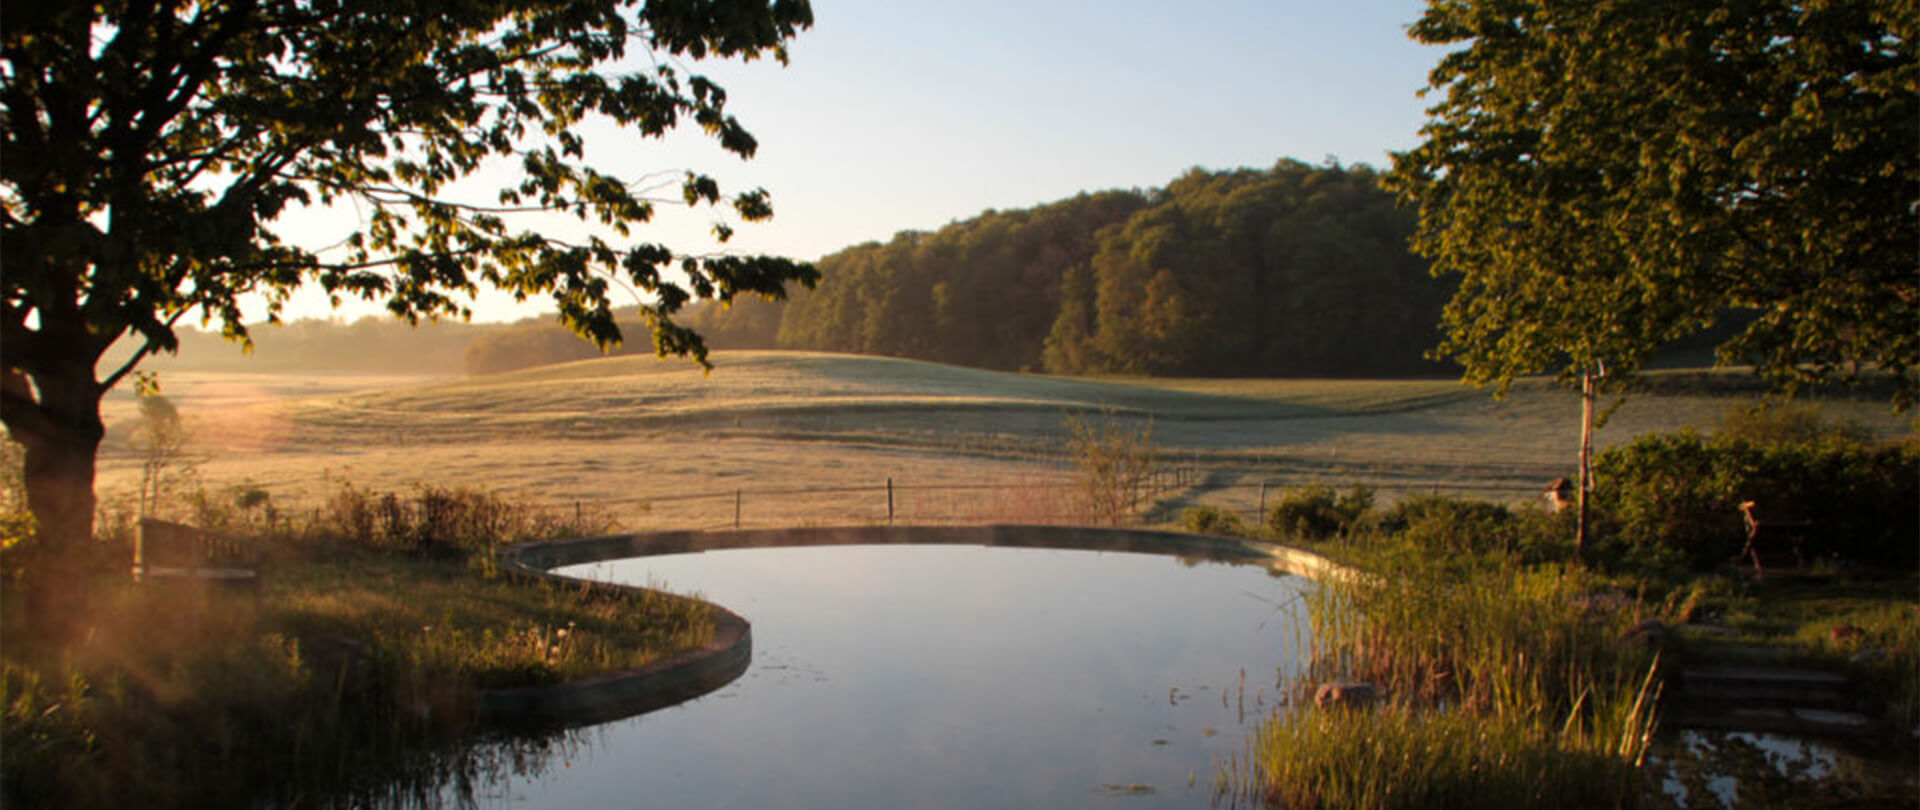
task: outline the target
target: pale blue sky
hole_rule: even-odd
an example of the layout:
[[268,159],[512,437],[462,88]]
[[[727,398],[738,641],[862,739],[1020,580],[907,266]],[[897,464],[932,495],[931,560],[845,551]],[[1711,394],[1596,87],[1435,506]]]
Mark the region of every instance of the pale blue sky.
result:
[[[654,170],[692,168],[715,175],[729,192],[764,186],[772,195],[777,217],[770,223],[743,225],[726,250],[814,259],[852,244],[890,238],[897,230],[930,230],[988,209],[1020,208],[1100,189],[1161,186],[1187,168],[1264,167],[1283,157],[1385,165],[1387,153],[1414,145],[1426,102],[1415,96],[1441,52],[1413,44],[1404,33],[1424,5],[1410,0],[1343,2],[1137,2],[814,0],[816,25],[795,40],[788,68],[770,61],[690,65],[728,88],[730,108],[761,142],[758,157],[744,163],[690,130],[661,141],[633,140],[606,126],[589,131],[589,156],[629,178]],[[707,233],[712,213],[667,210],[637,237],[691,253],[719,250]],[[351,224],[337,217],[281,223],[288,234],[315,245],[343,235]],[[494,321],[533,313],[487,298],[475,318]],[[305,298],[288,312],[291,317],[326,316],[324,304]],[[352,317],[371,309],[351,306],[340,314]]]

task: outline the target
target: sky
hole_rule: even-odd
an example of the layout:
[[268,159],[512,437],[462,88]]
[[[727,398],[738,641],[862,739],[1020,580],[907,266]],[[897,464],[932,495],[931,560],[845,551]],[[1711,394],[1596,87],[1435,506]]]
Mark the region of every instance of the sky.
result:
[[[931,231],[990,209],[1018,209],[1103,189],[1161,187],[1188,168],[1266,167],[1283,158],[1386,166],[1389,152],[1413,147],[1428,103],[1416,95],[1442,51],[1411,42],[1404,32],[1424,6],[1411,0],[1188,2],[1013,0],[814,0],[815,25],[793,40],[788,67],[766,58],[752,63],[708,61],[684,65],[727,88],[729,108],[761,144],[754,158],[745,162],[688,128],[662,139],[644,139],[603,124],[586,128],[589,160],[625,178],[692,169],[713,175],[729,193],[760,187],[770,192],[776,214],[772,222],[740,224],[730,244],[718,245],[709,233],[717,212],[668,206],[636,236],[687,253],[764,253],[808,260],[905,230]],[[312,248],[335,242],[352,230],[358,214],[348,210],[293,213],[274,225],[283,235]],[[331,313],[323,297],[297,296],[285,317],[354,317],[379,311],[378,304],[351,305]],[[513,320],[545,309],[490,294],[475,303],[475,321]]]

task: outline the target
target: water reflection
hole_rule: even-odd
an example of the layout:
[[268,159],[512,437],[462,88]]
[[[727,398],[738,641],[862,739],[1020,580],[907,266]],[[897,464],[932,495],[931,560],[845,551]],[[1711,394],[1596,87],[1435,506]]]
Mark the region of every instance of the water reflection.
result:
[[1740,810],[1783,807],[1802,808],[1912,808],[1920,805],[1920,763],[1911,746],[1880,741],[1863,749],[1840,740],[1819,740],[1760,733],[1684,731],[1661,741],[1651,765],[1667,806],[1692,810]]
[[754,623],[755,659],[747,675],[724,689],[689,703],[568,735],[494,741],[475,757],[480,767],[435,794],[443,805],[487,807],[967,807],[1208,807],[1213,793],[1213,760],[1243,749],[1252,724],[1277,705],[1301,581],[1256,567],[1193,563],[1152,555],[951,546],[868,546],[725,551],[621,561],[562,572],[694,592],[744,614]]

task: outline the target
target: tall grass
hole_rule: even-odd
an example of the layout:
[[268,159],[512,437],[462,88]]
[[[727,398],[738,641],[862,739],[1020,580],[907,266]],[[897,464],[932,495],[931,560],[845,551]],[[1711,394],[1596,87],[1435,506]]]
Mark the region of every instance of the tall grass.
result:
[[[345,485],[325,509],[289,514],[255,486],[202,495],[193,509],[207,524],[246,534],[264,545],[264,584],[257,599],[249,594],[127,582],[124,558],[97,574],[86,636],[77,640],[40,639],[26,625],[13,588],[0,615],[5,677],[0,677],[0,797],[6,806],[112,807],[239,806],[265,801],[297,806],[351,805],[371,792],[438,791],[435,780],[471,778],[478,766],[464,736],[471,728],[465,702],[475,689],[535,685],[630,668],[706,643],[715,628],[710,606],[684,597],[512,580],[493,569],[492,550],[509,542],[606,530],[585,509],[550,512],[483,491],[419,487],[411,496],[368,492]],[[534,750],[551,743],[551,734],[529,739]]]
[[[1641,769],[1653,735],[1659,682],[1654,654],[1616,640],[1641,616],[1637,602],[1599,595],[1601,582],[1581,571],[1554,565],[1532,565],[1507,552],[1440,553],[1411,544],[1377,540],[1342,550],[1366,575],[1329,579],[1309,595],[1305,637],[1307,661],[1293,705],[1261,726],[1246,753],[1222,767],[1222,790],[1232,798],[1285,807],[1398,808],[1457,807],[1636,807],[1648,793]],[[1327,681],[1370,681],[1384,694],[1377,708],[1349,711],[1309,707],[1312,686]]]
[[1523,717],[1395,706],[1372,712],[1302,710],[1278,714],[1255,730],[1245,760],[1237,757],[1227,765],[1234,783],[1256,787],[1239,792],[1237,797],[1275,807],[1386,810],[1390,808],[1612,808],[1641,806],[1646,787],[1633,757],[1622,754],[1603,734],[1565,733]]

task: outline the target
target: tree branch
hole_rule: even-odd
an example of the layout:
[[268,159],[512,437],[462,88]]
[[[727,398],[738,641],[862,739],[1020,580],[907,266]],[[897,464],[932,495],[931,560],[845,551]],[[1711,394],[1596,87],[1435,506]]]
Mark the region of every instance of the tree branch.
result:
[[[150,337],[143,336],[143,344],[127,362],[101,382],[101,390],[110,390],[117,385],[119,381],[129,374],[144,359],[158,349],[158,344]],[[182,309],[177,311],[164,322],[165,329],[172,330],[187,310]]]

